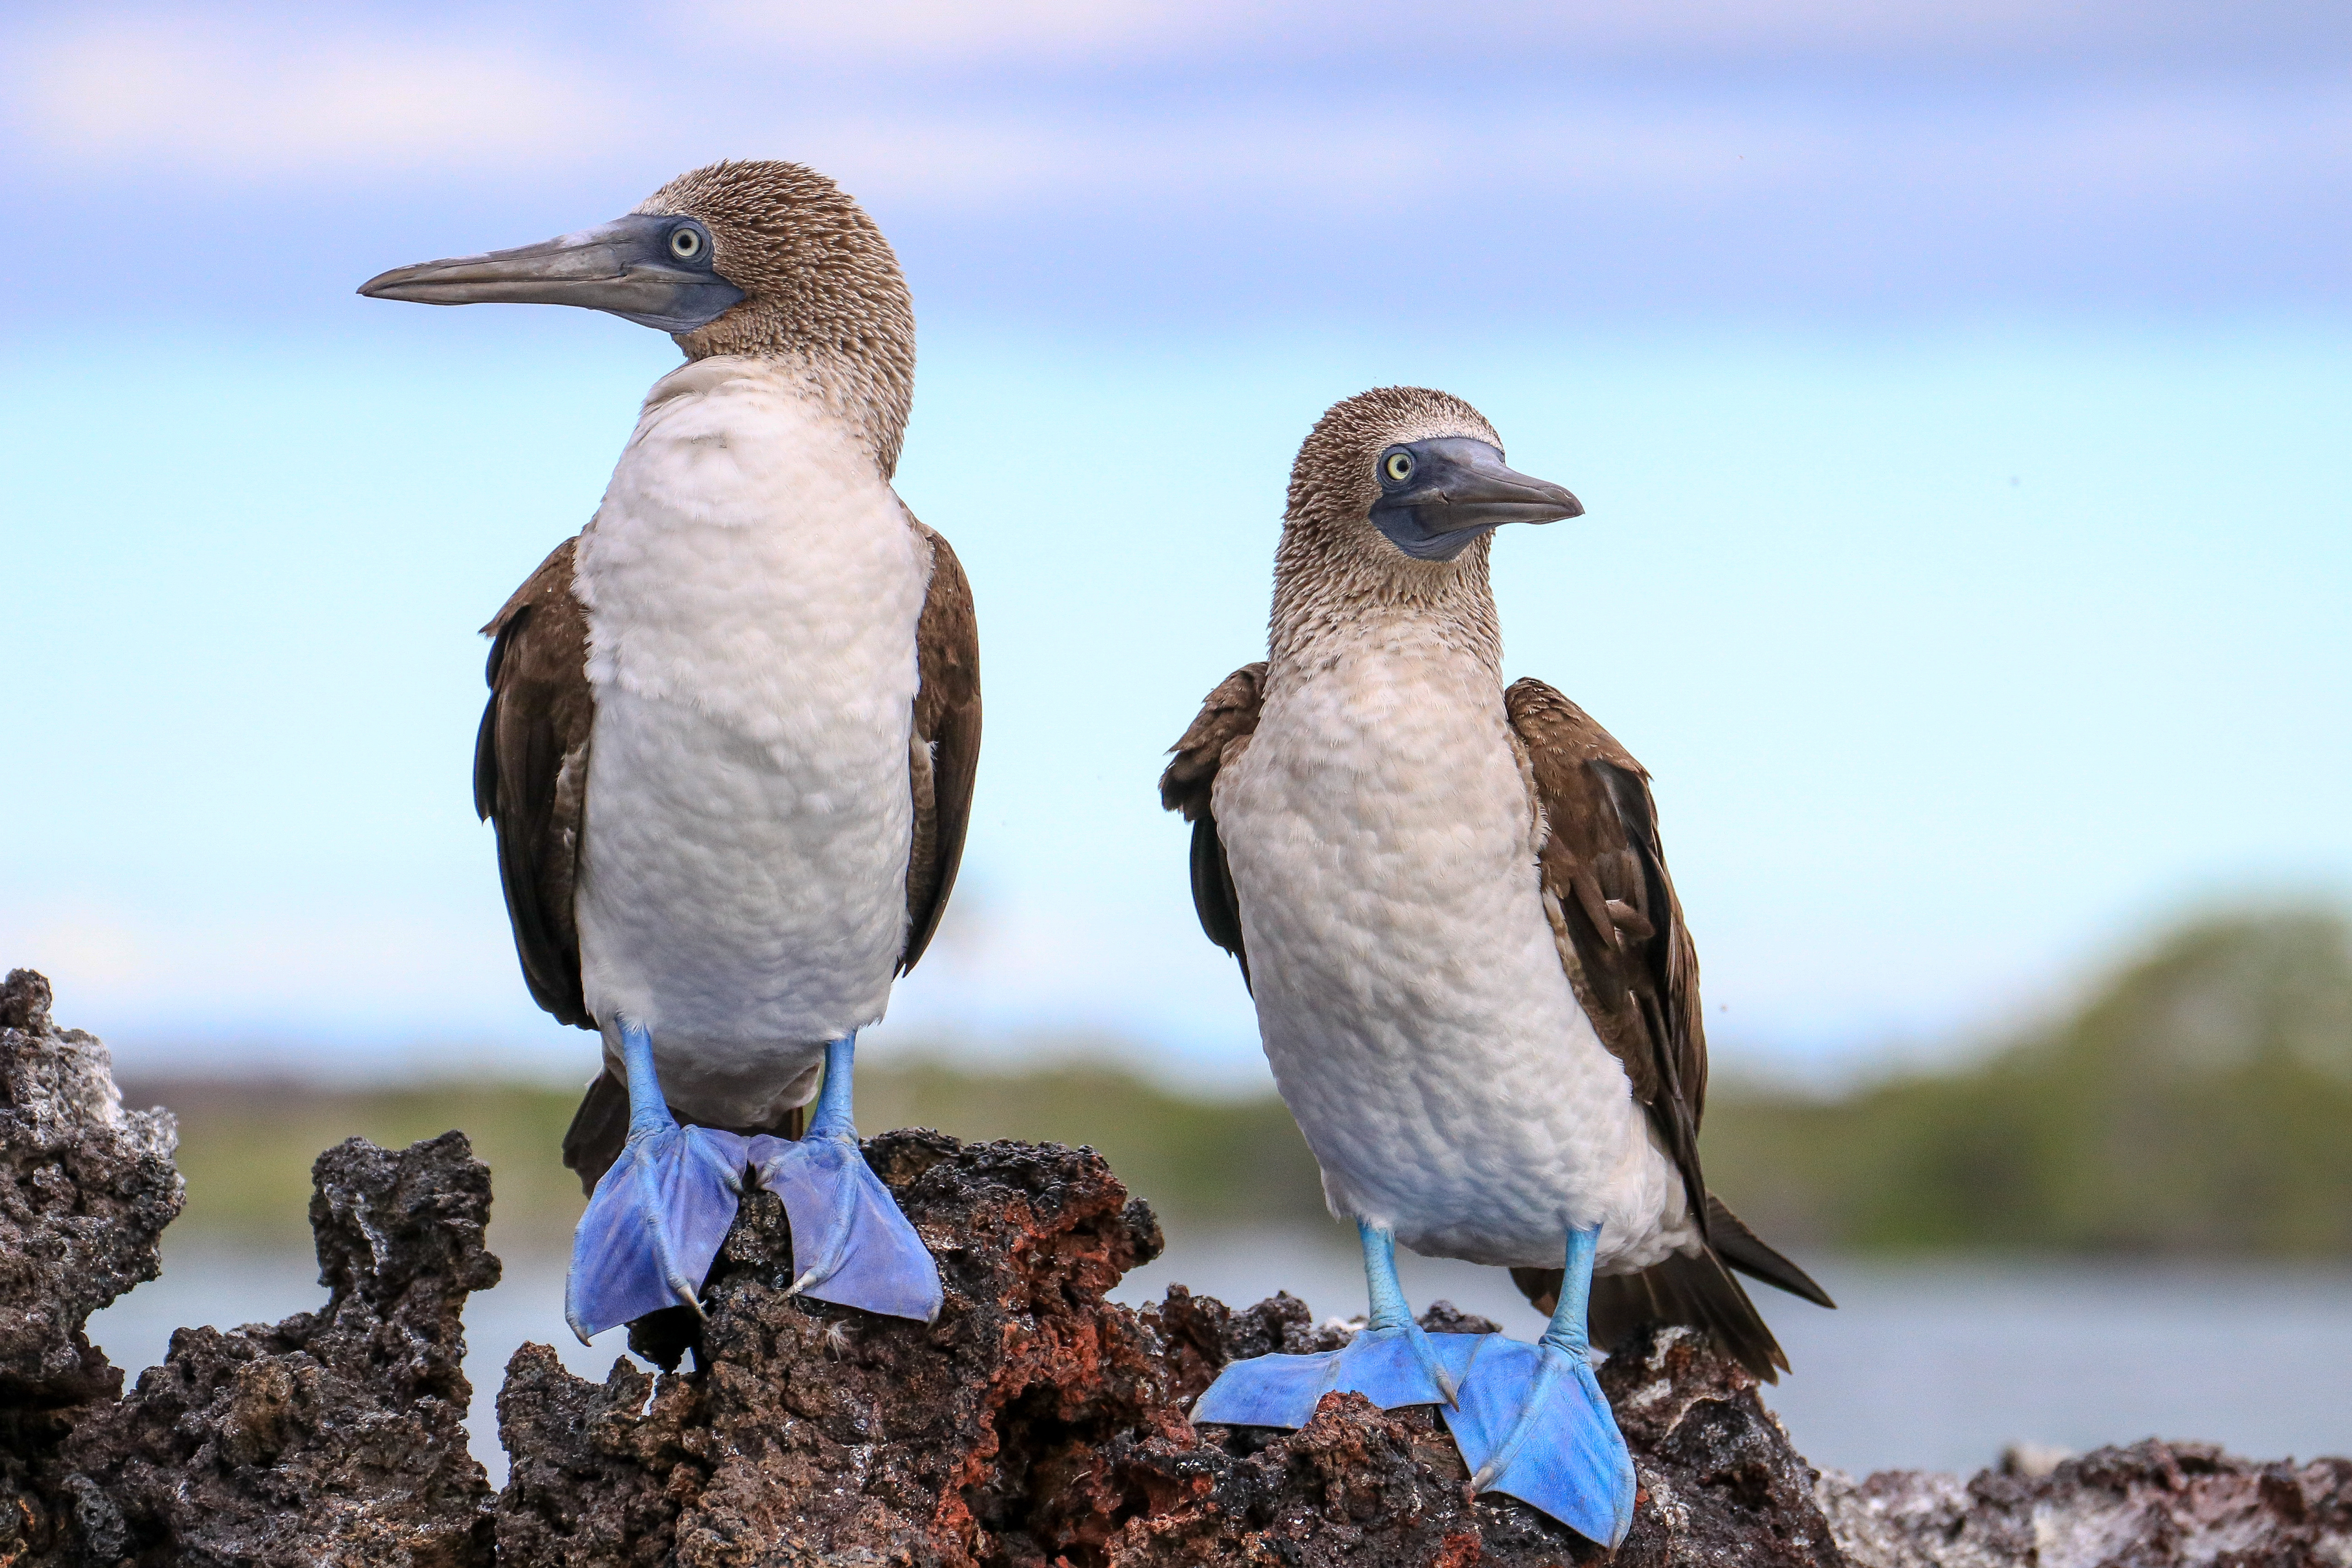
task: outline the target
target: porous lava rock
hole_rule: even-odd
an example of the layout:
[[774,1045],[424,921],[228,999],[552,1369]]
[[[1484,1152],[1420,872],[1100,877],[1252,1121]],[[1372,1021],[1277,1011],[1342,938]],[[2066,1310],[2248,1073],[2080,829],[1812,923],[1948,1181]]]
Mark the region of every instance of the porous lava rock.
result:
[[1138,1314],[1104,1300],[1123,1272],[1160,1252],[1159,1226],[1091,1151],[1010,1143],[965,1144],[918,1130],[872,1139],[866,1153],[940,1263],[946,1302],[934,1323],[888,1319],[786,1294],[794,1275],[787,1221],[772,1195],[751,1194],[705,1287],[706,1320],[674,1351],[691,1347],[695,1370],[649,1377],[621,1362],[601,1387],[567,1373],[548,1352],[527,1346],[512,1360],[499,1414],[513,1471],[497,1512],[500,1562],[522,1564],[1036,1563],[1101,1562],[1104,1543],[1141,1501],[1117,1474],[1116,1453],[1141,1435],[1176,1443],[1188,1439],[1157,1337]]
[[182,1206],[184,1184],[172,1161],[176,1129],[168,1112],[124,1110],[104,1045],[87,1033],[54,1026],[49,982],[37,972],[18,968],[0,982],[0,1564],[14,1564],[47,1551],[68,1531],[80,1499],[52,1485],[56,1455],[79,1407],[119,1395],[123,1377],[87,1339],[88,1316],[159,1270],[159,1237]]
[[18,968],[0,983],[0,1411],[31,1413],[119,1393],[122,1375],[89,1344],[84,1330],[89,1316],[138,1283],[158,1277],[160,1237],[183,1205],[184,1184],[172,1162],[177,1130],[168,1111],[123,1110],[106,1047],[86,1032],[55,1028],[49,983],[37,972]]
[[490,1486],[467,1446],[461,1311],[467,1294],[497,1283],[500,1264],[482,1245],[490,1198],[489,1173],[455,1131],[395,1152],[353,1138],[318,1158],[310,1211],[327,1304],[271,1326],[176,1330],[164,1363],[143,1373],[129,1397],[97,1403],[80,1413],[53,1467],[58,1491],[71,1500],[79,1554],[87,1563],[206,1565],[373,1564],[394,1568],[454,1568],[493,1562]]
[[1889,1471],[1858,1481],[1833,1472],[1818,1488],[1823,1510],[1853,1563],[1864,1568],[2341,1568],[2352,1560],[2352,1459],[2324,1458],[2304,1465],[2254,1462],[2224,1455],[2215,1445],[2149,1440],[2126,1447],[2103,1447],[2032,1476],[2006,1466],[1966,1479],[1936,1472]]
[[[1183,1411],[1226,1362],[1251,1354],[1335,1349],[1348,1337],[1286,1295],[1239,1311],[1177,1287],[1140,1313],[1105,1299],[1122,1273],[1160,1251],[1159,1226],[1092,1151],[1004,1142],[963,1145],[933,1131],[877,1137],[866,1153],[941,1263],[947,1302],[935,1324],[887,1320],[786,1294],[795,1272],[782,1208],[763,1193],[749,1197],[704,1292],[709,1317],[639,1326],[638,1347],[691,1369],[651,1375],[620,1361],[601,1386],[571,1374],[541,1346],[517,1352],[500,1402],[501,1432],[514,1467],[499,1507],[499,1562],[518,1564],[884,1563],[1130,1568],[1215,1563],[1520,1565],[1593,1561],[1598,1549],[1513,1500],[1467,1495],[1467,1472],[1434,1411],[1378,1412],[1358,1395],[1332,1395],[1298,1433],[1190,1426]],[[1623,1557],[1631,1563],[1833,1564],[1842,1561],[1813,1499],[1814,1476],[1757,1399],[1752,1380],[1685,1331],[1671,1331],[1612,1359],[1602,1376],[1622,1409],[1643,1488]],[[1423,1321],[1440,1331],[1494,1331],[1440,1302]]]
[[[1454,1564],[1528,1565],[1598,1562],[1609,1554],[1513,1499],[1467,1495],[1467,1471],[1434,1409],[1380,1412],[1358,1395],[1328,1395],[1308,1427],[1285,1434],[1201,1427],[1203,1442],[1187,1453],[1144,1443],[1129,1463],[1151,1491],[1155,1507],[1128,1523],[1108,1561],[1118,1564]],[[1686,1329],[1667,1329],[1639,1339],[1611,1357],[1599,1373],[1634,1458],[1639,1489],[1633,1526],[1615,1560],[1627,1564],[1839,1565],[1843,1560],[1811,1495],[1817,1478],[1758,1398],[1754,1380]],[[1187,1384],[1204,1384],[1223,1360],[1273,1350],[1324,1349],[1339,1336],[1308,1330],[1304,1307],[1284,1296],[1241,1314],[1174,1289],[1154,1314]],[[1421,1321],[1432,1331],[1494,1332],[1496,1325],[1437,1302]]]

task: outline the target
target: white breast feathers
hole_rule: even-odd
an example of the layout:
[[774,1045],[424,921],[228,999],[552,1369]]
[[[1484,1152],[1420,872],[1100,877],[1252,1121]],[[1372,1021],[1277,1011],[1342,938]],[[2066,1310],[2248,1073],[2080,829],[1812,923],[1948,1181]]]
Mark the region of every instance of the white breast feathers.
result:
[[616,1009],[648,1024],[672,1103],[719,1120],[749,1122],[803,1076],[824,1043],[880,1016],[904,936],[912,812],[908,762],[917,672],[914,633],[930,572],[929,553],[866,450],[780,365],[719,356],[693,363],[657,383],[579,551],[578,592],[588,611],[595,702],[580,910],[585,998],[610,1035]]
[[1612,1271],[1645,1267],[1692,1238],[1679,1181],[1632,1097],[1628,1079],[1578,1005],[1540,902],[1530,798],[1505,718],[1498,678],[1475,655],[1397,626],[1371,629],[1322,660],[1275,666],[1256,734],[1217,781],[1214,807],[1236,885],[1264,1043],[1280,1087],[1319,1162],[1334,1211],[1386,1224],[1413,1249],[1493,1264],[1559,1266],[1568,1226],[1601,1226],[1601,1266]]

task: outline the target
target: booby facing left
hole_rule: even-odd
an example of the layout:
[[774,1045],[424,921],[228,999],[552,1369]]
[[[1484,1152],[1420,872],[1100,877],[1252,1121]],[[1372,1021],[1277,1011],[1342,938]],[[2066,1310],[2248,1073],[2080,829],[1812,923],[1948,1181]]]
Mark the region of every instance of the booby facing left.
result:
[[[593,1189],[575,1238],[566,1314],[582,1338],[696,1296],[737,1209],[746,1167],[785,1201],[802,1291],[824,1300],[928,1321],[942,1300],[936,1263],[860,1156],[850,1107],[854,1042],[932,938],[953,885],[969,814],[981,725],[976,624],[968,582],[948,542],[913,519],[891,487],[912,396],[915,331],[909,295],[893,251],[863,209],[823,174],[787,162],[729,162],[678,176],[625,217],[536,246],[393,269],[363,285],[363,295],[432,303],[535,302],[584,306],[671,332],[688,362],[654,384],[594,518],[551,553],[496,616],[474,773],[478,812],[495,824],[503,886],[526,984],[544,1010],[604,1037],[604,1066],[565,1141],[565,1159]],[[823,1099],[803,1138],[791,1133],[823,1070]]]

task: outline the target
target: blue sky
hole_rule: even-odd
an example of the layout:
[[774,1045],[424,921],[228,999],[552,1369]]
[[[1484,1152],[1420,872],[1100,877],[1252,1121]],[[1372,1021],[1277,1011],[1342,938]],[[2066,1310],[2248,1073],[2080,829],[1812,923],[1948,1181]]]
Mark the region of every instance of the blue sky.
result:
[[1375,382],[1427,381],[1477,402],[1525,468],[1578,489],[1587,519],[1505,539],[1496,556],[1511,666],[1569,689],[1652,766],[1725,1060],[1759,1070],[1834,1069],[2025,1016],[2171,910],[2352,889],[2347,416],[2352,417],[2352,17],[2336,6],[1880,5],[1863,0],[1448,7],[1094,4],[689,5],[15,8],[0,26],[0,175],[12,213],[0,525],[14,760],[0,778],[0,960],[48,969],[70,1019],[110,1035],[127,1062],[260,1062],[341,1075],[496,1063],[557,1075],[585,1069],[586,1038],[541,1021],[523,998],[466,779],[486,617],[533,562],[587,516],[668,341],[606,318],[536,309],[434,311],[352,298],[384,266],[535,238],[620,214],[672,173],[720,154],[798,156],[841,177],[894,237],[915,285],[924,357],[900,489],[965,558],[982,608],[990,729],[966,878],[947,932],[877,1037],[988,1054],[1040,1036],[1109,1041],[1178,1076],[1244,1083],[1258,1069],[1245,995],[1191,923],[1181,829],[1153,807],[1158,755],[1211,683],[1262,647],[1267,567],[1289,453],[1326,404]]

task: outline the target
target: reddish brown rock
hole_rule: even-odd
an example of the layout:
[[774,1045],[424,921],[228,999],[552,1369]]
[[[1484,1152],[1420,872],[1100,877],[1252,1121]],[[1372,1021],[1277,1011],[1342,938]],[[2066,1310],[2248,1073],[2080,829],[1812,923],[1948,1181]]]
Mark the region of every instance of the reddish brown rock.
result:
[[[948,1300],[936,1325],[888,1321],[784,1295],[793,1270],[781,1208],[762,1194],[749,1200],[707,1289],[709,1321],[641,1326],[639,1345],[697,1369],[652,1379],[621,1363],[601,1387],[571,1375],[537,1346],[518,1352],[499,1409],[514,1477],[499,1505],[500,1561],[520,1564],[883,1563],[1138,1568],[1208,1563],[1526,1565],[1591,1561],[1598,1552],[1527,1507],[1507,1499],[1466,1497],[1466,1471],[1433,1411],[1378,1412],[1357,1396],[1333,1396],[1299,1433],[1191,1427],[1182,1410],[1229,1359],[1334,1348],[1345,1340],[1286,1295],[1238,1312],[1181,1289],[1140,1314],[1104,1299],[1122,1273],[1159,1251],[1158,1227],[1092,1152],[1010,1143],[964,1146],[933,1132],[905,1132],[873,1140],[867,1156],[941,1260]],[[1758,1401],[1748,1376],[1678,1331],[1615,1359],[1602,1375],[1626,1413],[1644,1490],[1624,1557],[1639,1563],[1834,1564],[1842,1561],[1812,1498],[1814,1477]],[[1441,1302],[1423,1321],[1434,1330],[1491,1331]]]
[[887,1134],[868,1144],[868,1156],[940,1259],[948,1299],[936,1324],[885,1319],[783,1294],[794,1274],[782,1207],[765,1193],[750,1196],[705,1290],[709,1318],[691,1342],[696,1371],[664,1373],[656,1384],[621,1366],[601,1389],[565,1373],[549,1354],[528,1347],[514,1361],[499,1411],[515,1472],[498,1510],[501,1562],[579,1564],[662,1561],[666,1544],[680,1564],[845,1562],[1043,1563],[1093,1561],[1135,1504],[1117,1478],[1111,1457],[1121,1440],[1182,1433],[1157,1339],[1135,1314],[1103,1300],[1123,1272],[1160,1250],[1158,1226],[1091,1152],[1013,1144],[970,1145],[920,1131]]

